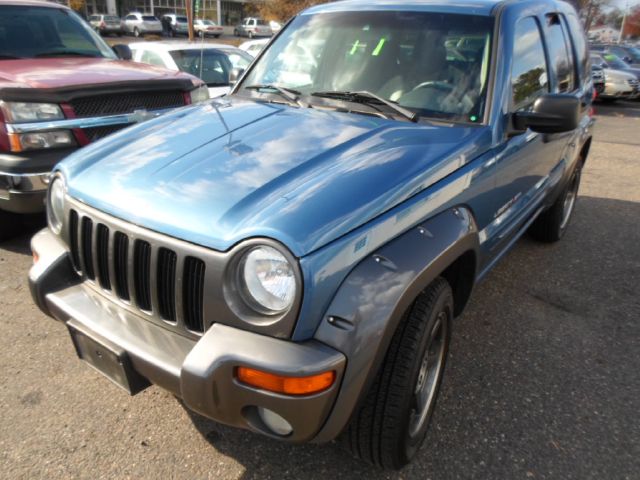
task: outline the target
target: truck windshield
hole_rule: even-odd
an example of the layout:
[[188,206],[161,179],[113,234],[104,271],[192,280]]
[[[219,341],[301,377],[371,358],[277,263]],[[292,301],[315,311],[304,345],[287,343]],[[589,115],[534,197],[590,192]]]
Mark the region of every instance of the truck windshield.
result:
[[36,58],[74,56],[99,57],[116,59],[115,55],[105,42],[79,17],[74,13],[65,9],[33,6],[0,5],[0,58]]
[[362,99],[362,97],[343,95],[347,92],[368,92],[410,110],[420,116],[467,122],[481,122],[484,113],[490,67],[493,19],[482,16],[427,12],[337,12],[298,16],[270,46],[267,51],[252,67],[237,90],[240,95],[261,98],[266,92],[257,90],[255,85],[273,85],[295,91],[311,105],[318,100],[325,107],[327,103]]

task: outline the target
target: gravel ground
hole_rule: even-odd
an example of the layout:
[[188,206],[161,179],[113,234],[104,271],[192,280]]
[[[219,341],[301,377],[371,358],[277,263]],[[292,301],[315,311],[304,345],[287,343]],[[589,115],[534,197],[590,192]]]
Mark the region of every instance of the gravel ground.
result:
[[632,479],[640,473],[640,342],[640,225],[640,103],[624,105],[598,107],[597,137],[584,173],[580,199],[568,235],[557,246],[540,245],[525,237],[477,288],[465,314],[456,321],[447,374],[427,442],[414,463],[398,473],[378,472],[353,459],[333,445],[284,445],[247,432],[220,426],[185,410],[173,396],[155,387],[130,398],[76,359],[65,328],[41,314],[31,302],[25,276],[31,262],[27,236],[0,245],[0,409],[0,469],[2,478],[216,478],[225,479],[340,478],[373,480],[379,478]]

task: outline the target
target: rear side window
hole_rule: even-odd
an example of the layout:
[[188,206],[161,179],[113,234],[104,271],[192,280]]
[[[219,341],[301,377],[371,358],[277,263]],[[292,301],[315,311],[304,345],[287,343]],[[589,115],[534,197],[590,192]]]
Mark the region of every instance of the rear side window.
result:
[[540,31],[537,21],[532,17],[521,19],[516,25],[513,57],[512,78],[512,102],[516,110],[526,109],[531,106],[538,97],[549,91],[546,60]]
[[142,19],[145,21],[157,21],[156,17],[154,16],[142,16]]
[[574,14],[568,14],[566,18],[577,57],[577,63],[580,67],[582,74],[586,77],[590,76],[589,53],[589,48],[586,36],[580,20]]
[[556,83],[558,92],[563,93],[569,92],[575,90],[575,70],[566,32],[561,20],[560,14],[551,14],[547,16],[546,39],[549,52],[550,61],[554,68]]
[[160,55],[154,52],[148,51],[150,50],[145,50],[142,55],[140,61],[143,63],[151,64],[156,66],[165,67],[165,64]]

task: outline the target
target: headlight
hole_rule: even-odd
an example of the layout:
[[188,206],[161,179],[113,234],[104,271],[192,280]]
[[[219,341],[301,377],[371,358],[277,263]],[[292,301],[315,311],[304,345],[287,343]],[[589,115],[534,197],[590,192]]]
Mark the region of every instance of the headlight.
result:
[[284,255],[274,248],[269,246],[258,246],[248,251],[239,264],[240,272],[241,291],[247,304],[255,310],[264,314],[277,314],[282,313],[290,308],[294,302],[296,291],[296,279],[293,267]]
[[66,189],[63,179],[60,177],[55,177],[50,185],[48,194],[47,211],[49,224],[51,229],[54,233],[59,234],[63,225],[64,215],[64,200]]
[[55,131],[38,132],[21,134],[10,134],[11,147],[12,151],[17,152],[38,149],[63,148],[73,147],[77,145],[75,138],[70,130],[57,130]]
[[6,122],[11,123],[32,122],[64,119],[63,113],[58,104],[44,103],[14,102],[0,102],[0,107],[4,115]]
[[194,104],[210,99],[208,88],[205,84],[195,89],[190,92],[191,103]]

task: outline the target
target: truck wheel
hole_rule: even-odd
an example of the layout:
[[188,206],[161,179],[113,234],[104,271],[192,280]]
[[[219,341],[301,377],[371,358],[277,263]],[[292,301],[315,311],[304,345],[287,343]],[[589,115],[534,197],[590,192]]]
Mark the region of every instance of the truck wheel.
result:
[[529,234],[534,238],[542,242],[551,243],[559,241],[565,233],[568,227],[577,200],[583,162],[580,159],[572,174],[570,181],[553,205],[536,219],[529,229]]
[[357,457],[379,467],[390,469],[399,469],[408,463],[418,450],[426,435],[440,386],[450,341],[453,312],[453,296],[449,284],[442,278],[438,278],[421,293],[409,310],[393,337],[383,363],[371,388],[361,405],[352,417],[348,427],[341,435],[343,444]]

